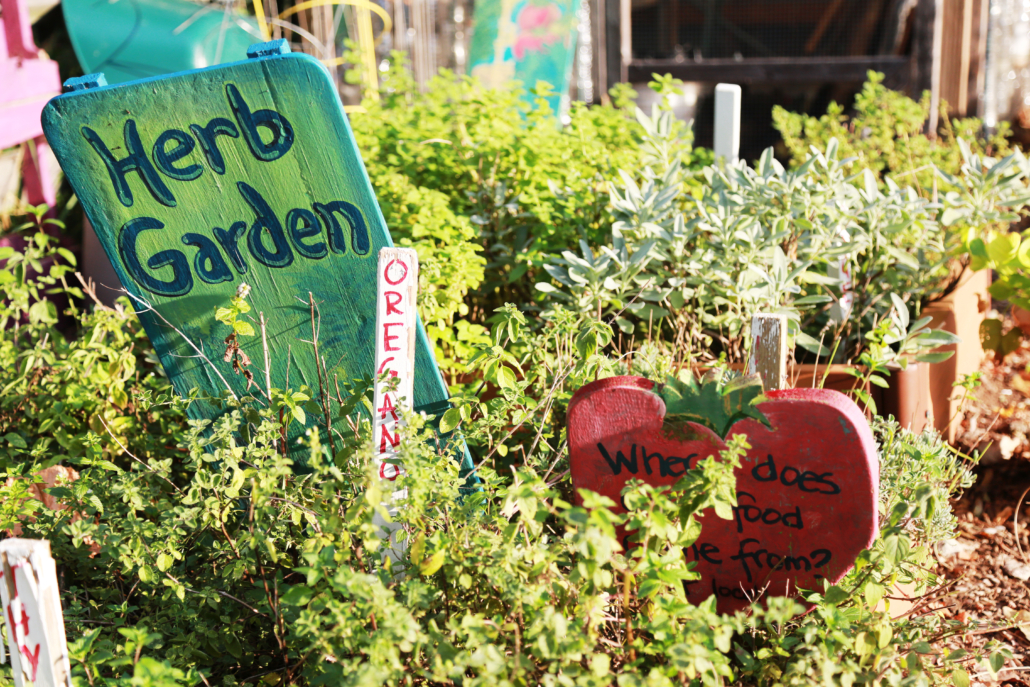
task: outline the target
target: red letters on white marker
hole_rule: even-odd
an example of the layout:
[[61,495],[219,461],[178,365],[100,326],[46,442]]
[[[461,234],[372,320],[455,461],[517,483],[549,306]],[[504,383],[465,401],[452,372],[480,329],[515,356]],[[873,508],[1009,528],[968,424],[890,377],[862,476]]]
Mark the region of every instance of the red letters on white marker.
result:
[[380,251],[378,266],[378,291],[376,317],[375,368],[379,376],[386,374],[396,379],[396,388],[391,391],[392,384],[377,380],[374,395],[373,433],[379,474],[383,479],[394,481],[399,474],[399,466],[383,462],[394,459],[403,421],[396,409],[410,406],[413,395],[414,355],[415,348],[417,280],[418,270],[417,254],[413,249],[385,248]]
[[[396,460],[403,422],[402,409],[410,409],[413,396],[414,361],[416,337],[416,305],[418,270],[417,254],[413,249],[384,248],[380,251],[378,266],[378,292],[376,310],[375,366],[377,377],[374,393],[373,434],[378,475],[382,479],[393,483],[401,473],[401,467],[392,461]],[[397,542],[393,536],[397,525],[376,518],[384,537],[390,535],[391,543],[386,553],[396,562],[407,542]],[[405,494],[399,491],[392,494],[390,512],[396,512],[396,503],[404,498]]]
[[21,687],[30,682],[39,687],[71,687],[70,670],[54,562],[49,553],[49,543],[45,541],[18,539],[0,541],[0,606],[3,612],[16,687]]

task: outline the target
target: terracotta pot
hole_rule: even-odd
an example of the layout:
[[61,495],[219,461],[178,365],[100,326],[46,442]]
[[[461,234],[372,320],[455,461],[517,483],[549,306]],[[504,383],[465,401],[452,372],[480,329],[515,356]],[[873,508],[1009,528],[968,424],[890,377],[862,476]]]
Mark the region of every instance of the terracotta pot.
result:
[[922,315],[932,317],[930,327],[945,329],[961,338],[961,343],[936,349],[942,351],[955,351],[955,355],[946,361],[932,365],[929,376],[929,392],[933,409],[934,425],[950,442],[954,441],[960,422],[961,392],[957,393],[953,385],[960,377],[978,371],[984,356],[984,352],[980,342],[979,329],[991,302],[988,291],[992,278],[990,270],[975,272],[966,269],[961,275],[957,288],[945,297],[926,306],[922,311]]
[[1013,318],[1015,325],[1018,326],[1025,336],[1030,336],[1030,311],[1024,309],[1018,306],[1013,305],[1011,309],[1011,314]]
[[[932,424],[933,411],[929,398],[930,365],[923,363],[910,363],[904,371],[898,366],[893,366],[887,380],[890,388],[885,389],[866,383],[866,388],[876,405],[878,414],[882,416],[892,415],[905,427],[914,432],[921,432],[928,424]],[[858,389],[862,379],[845,372],[851,366],[834,364],[829,366],[828,373],[826,366],[804,365],[797,365],[792,368],[789,377],[792,386],[796,388],[812,386],[813,375],[817,387],[825,374],[823,387],[845,393]]]
[[910,362],[904,370],[893,364],[888,379],[889,388],[881,390],[881,400],[878,404],[878,413],[882,416],[893,416],[900,425],[916,433],[920,433],[928,426],[934,426],[935,413],[930,392],[932,369],[937,366],[926,363]]
[[831,389],[846,393],[860,387],[861,379],[847,372],[852,366],[838,364],[824,365],[804,364],[795,364],[789,368],[787,376],[789,386],[793,388],[800,388],[819,387],[821,383],[823,388]]

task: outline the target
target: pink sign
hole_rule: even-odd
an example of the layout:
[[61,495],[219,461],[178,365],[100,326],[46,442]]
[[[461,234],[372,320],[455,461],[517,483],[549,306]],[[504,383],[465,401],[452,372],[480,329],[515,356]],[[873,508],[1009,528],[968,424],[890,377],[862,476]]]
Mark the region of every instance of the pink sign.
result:
[[[689,600],[696,604],[715,594],[720,613],[738,610],[767,595],[792,595],[799,589],[822,590],[824,579],[835,584],[851,569],[858,554],[873,544],[877,531],[878,467],[872,433],[860,409],[847,397],[835,391],[818,389],[766,391],[766,400],[757,406],[772,428],[748,416],[731,424],[725,438],[744,433],[751,447],[737,471],[737,504],[729,521],[708,512],[701,517],[702,534],[686,554],[702,578],[686,585]],[[672,436],[662,429],[667,407],[651,381],[637,377],[615,377],[597,381],[578,390],[569,404],[568,431],[573,487],[591,490],[614,500],[623,513],[621,492],[628,480],[635,478],[654,485],[672,485],[699,461],[726,449],[725,440],[706,426],[693,422],[686,423],[687,432]],[[627,547],[630,533],[620,532]]]

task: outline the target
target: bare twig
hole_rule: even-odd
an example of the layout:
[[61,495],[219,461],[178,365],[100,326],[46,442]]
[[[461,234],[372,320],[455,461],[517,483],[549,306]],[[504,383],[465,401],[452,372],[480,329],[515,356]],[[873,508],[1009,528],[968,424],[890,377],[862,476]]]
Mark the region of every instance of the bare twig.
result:
[[[498,442],[495,446],[479,464],[474,467],[472,472],[474,472],[491,458],[497,450],[497,447],[512,436],[532,417],[533,417],[543,404],[540,404],[517,425],[508,432],[502,440]],[[571,363],[562,375],[553,383],[547,399],[548,410],[559,387],[574,369]],[[535,448],[537,442],[534,442],[533,447]],[[539,432],[536,439],[539,439],[540,434]]]
[[93,301],[95,307],[101,310],[115,312],[122,312],[120,308],[111,308],[100,301],[95,292],[96,285],[92,279],[87,279],[79,272],[75,272],[75,276],[83,288],[83,292]]
[[270,373],[270,360],[266,328],[266,321],[263,312],[259,312],[259,318],[264,358],[266,387],[269,401],[271,404],[272,394],[272,389]]
[[157,310],[147,301],[123,288],[120,290],[142,305],[144,309],[139,313],[149,312],[154,314],[163,324],[177,333],[197,354],[197,356],[209,365],[235,400],[239,400],[237,395],[217,367],[196,344],[195,344],[180,330],[173,325]]
[[323,379],[322,360],[319,351],[318,343],[319,329],[317,324],[316,307],[313,297],[313,293],[309,292],[309,299],[312,335],[312,343],[315,355],[316,371],[319,387],[320,399],[324,415],[330,448],[334,457],[336,454],[335,443],[333,439],[331,413]]
[[1013,514],[1014,520],[1014,534],[1020,555],[1026,563],[1030,564],[1030,557],[1023,551],[1020,543],[1018,517],[1019,510],[1028,493],[1030,493],[1030,487],[1028,487],[1022,494],[1017,501],[1017,505]]
[[182,490],[170,480],[156,471],[146,463],[134,455],[114,434],[102,416],[99,412],[96,416],[104,426],[111,438],[115,441],[125,454],[140,464],[148,471],[156,475],[165,481],[180,494],[183,494]]

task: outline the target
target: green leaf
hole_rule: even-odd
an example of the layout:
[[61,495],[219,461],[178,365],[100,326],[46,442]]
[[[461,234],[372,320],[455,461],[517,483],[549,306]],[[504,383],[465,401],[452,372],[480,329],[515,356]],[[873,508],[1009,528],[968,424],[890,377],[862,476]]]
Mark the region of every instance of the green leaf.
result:
[[517,378],[514,372],[509,368],[503,365],[499,365],[496,374],[496,378],[498,385],[503,389],[510,389],[514,388],[517,382]]
[[883,377],[874,374],[869,376],[868,381],[872,384],[879,387],[884,388],[889,388],[889,384]]
[[840,586],[833,585],[824,593],[824,602],[830,605],[838,605],[849,598],[848,592]]
[[994,238],[987,246],[987,254],[996,266],[1002,266],[1017,257],[1020,246],[1020,236],[1016,233],[1003,233]]
[[755,403],[763,396],[762,380],[756,375],[734,379],[724,386],[716,379],[705,379],[700,383],[689,373],[685,382],[670,376],[659,392],[666,404],[665,426],[667,430],[681,434],[685,428],[684,423],[688,421],[697,423],[707,427],[721,437],[725,437],[731,426],[739,420],[750,417],[768,426],[768,422]]
[[893,630],[889,623],[886,623],[880,627],[878,631],[877,643],[879,648],[882,649],[886,648],[889,644],[893,636]]
[[440,422],[440,431],[445,434],[452,432],[460,423],[462,419],[460,409],[458,408],[449,408],[443,415]]
[[882,598],[885,590],[883,586],[874,582],[868,582],[865,586],[864,593],[865,599],[869,607],[872,608],[876,607]]
[[56,251],[69,265],[75,266],[77,262],[75,255],[71,251],[67,249],[62,247],[58,247]]
[[945,226],[950,226],[963,218],[969,213],[969,209],[966,207],[958,207],[956,208],[948,208],[944,210],[941,220],[941,224]]
[[1019,349],[1022,341],[1022,330],[1017,327],[1013,327],[1002,337],[1001,344],[1001,352],[1003,357],[1008,355]]
[[256,332],[253,326],[248,322],[242,320],[235,322],[234,329],[237,334],[243,336],[254,336]]
[[1002,330],[1003,325],[1001,320],[996,318],[987,318],[980,324],[979,333],[982,346],[985,350],[993,351],[1000,355],[1002,348],[1002,341],[1003,337]]
[[115,464],[106,460],[98,459],[92,461],[91,465],[102,468],[103,470],[121,473],[123,471]]
[[970,678],[966,670],[961,668],[957,668],[951,673],[951,677],[954,687],[970,687]]
[[993,674],[997,674],[1002,668],[1005,662],[1005,656],[1000,652],[995,652],[990,655],[989,662],[989,667]]
[[290,587],[288,591],[280,597],[281,603],[291,606],[306,606],[314,596],[314,592],[306,585],[302,584],[298,584]]
[[291,413],[294,419],[302,425],[306,424],[306,413],[301,406],[298,405],[291,408]]
[[34,324],[54,324],[58,321],[56,307],[52,301],[46,300],[41,300],[32,304],[29,308],[28,313],[30,321]]
[[907,557],[910,549],[908,538],[897,535],[890,535],[883,540],[884,553],[888,560],[892,563],[896,565]]
[[159,571],[164,572],[170,569],[174,562],[174,558],[170,554],[162,553],[157,558],[156,563]]
[[2,437],[10,446],[21,449],[27,449],[27,444],[25,440],[21,435],[14,432],[9,432]]
[[442,566],[445,560],[445,554],[442,550],[434,553],[419,564],[420,573],[425,576],[430,576],[436,573]]
[[955,355],[955,351],[948,351],[944,352],[938,352],[924,353],[916,355],[914,359],[918,362],[924,362],[932,364],[942,362],[949,359]]
[[930,654],[934,652],[930,644],[924,641],[919,641],[912,644],[912,650],[920,654]]
[[799,331],[796,336],[795,341],[797,345],[810,352],[822,356],[830,356],[831,350],[826,346],[821,344],[819,340],[804,332]]
[[1012,294],[1014,290],[1010,284],[1003,280],[993,282],[989,288],[988,286],[988,291],[993,298],[997,300],[1007,300]]
[[794,300],[792,304],[796,307],[799,306],[825,303],[832,302],[833,298],[828,295],[810,295]]
[[1025,269],[1030,269],[1030,237],[1022,241],[1018,251],[1017,258],[1021,266]]

